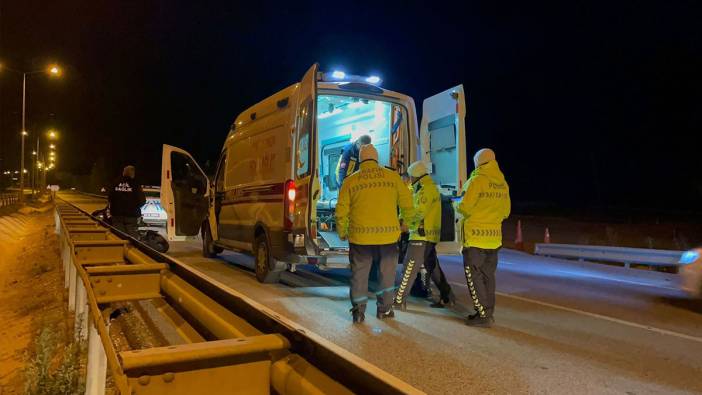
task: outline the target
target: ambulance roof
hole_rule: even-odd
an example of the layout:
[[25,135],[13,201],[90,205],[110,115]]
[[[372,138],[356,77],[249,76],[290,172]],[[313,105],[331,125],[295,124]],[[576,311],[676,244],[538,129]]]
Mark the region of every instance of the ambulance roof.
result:
[[[230,138],[236,129],[254,121],[258,118],[271,113],[279,108],[283,108],[290,105],[290,99],[296,92],[300,84],[296,83],[268,97],[239,114],[231,128],[227,138]],[[367,84],[359,84],[340,82],[326,82],[318,81],[317,86],[319,90],[337,90],[348,95],[361,95],[380,96],[389,98],[404,102],[413,102],[412,98],[403,94]]]

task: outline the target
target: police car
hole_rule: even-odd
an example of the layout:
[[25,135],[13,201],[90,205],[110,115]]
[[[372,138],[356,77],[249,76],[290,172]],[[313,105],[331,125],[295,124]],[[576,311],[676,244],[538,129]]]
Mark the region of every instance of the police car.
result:
[[145,224],[151,226],[166,226],[167,220],[167,216],[166,211],[162,208],[160,198],[160,187],[156,186],[143,186],[143,190],[146,198],[146,203],[141,208],[142,217]]

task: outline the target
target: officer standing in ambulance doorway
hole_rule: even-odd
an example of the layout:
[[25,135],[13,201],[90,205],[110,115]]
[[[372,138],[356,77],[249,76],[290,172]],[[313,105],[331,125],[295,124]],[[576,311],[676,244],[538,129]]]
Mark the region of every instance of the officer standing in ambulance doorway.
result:
[[398,241],[400,234],[400,225],[397,213],[399,206],[400,218],[406,220],[414,217],[414,208],[410,192],[398,173],[378,165],[378,152],[372,144],[361,146],[359,156],[361,169],[347,177],[341,187],[336,208],[337,231],[340,239],[349,241],[349,257],[352,271],[350,289],[353,323],[364,322],[368,295],[368,277],[374,259],[379,260],[379,288],[376,293],[377,319],[394,318],[393,303],[395,274],[398,261]]
[[502,222],[510,215],[511,205],[508,185],[498,165],[494,152],[490,149],[481,149],[474,156],[475,168],[463,189],[462,197],[454,207],[463,218],[463,254],[464,271],[471,299],[476,312],[465,320],[468,326],[490,327],[494,322],[493,314],[495,307],[495,274],[498,261],[498,253],[502,243]]
[[341,186],[345,178],[359,170],[360,166],[359,153],[360,147],[364,145],[371,144],[371,137],[368,135],[362,135],[356,139],[356,140],[345,145],[342,150],[342,154],[339,159],[336,170],[337,184]]

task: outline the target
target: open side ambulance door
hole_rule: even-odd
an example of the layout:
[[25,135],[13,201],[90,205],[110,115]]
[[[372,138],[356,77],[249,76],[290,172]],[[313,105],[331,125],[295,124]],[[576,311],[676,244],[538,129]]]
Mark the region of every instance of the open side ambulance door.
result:
[[189,239],[197,236],[200,230],[201,225],[208,215],[210,207],[210,183],[205,173],[189,153],[179,148],[164,144],[162,154],[161,189],[161,203],[167,214],[167,227],[168,241],[180,241]]
[[[321,192],[321,187],[318,180],[318,175],[317,122],[316,110],[317,102],[317,83],[319,66],[316,62],[310,67],[301,80],[298,93],[298,106],[296,110],[295,135],[295,171],[296,199],[294,203],[294,208],[292,222],[292,229],[295,235],[304,234],[304,246],[307,247],[308,253],[316,249],[316,200]],[[300,240],[296,236],[295,247],[303,247],[296,240]]]
[[427,166],[442,195],[442,223],[441,242],[460,242],[462,233],[452,206],[452,200],[459,197],[463,186],[467,179],[466,144],[465,116],[466,110],[463,86],[459,85],[428,98],[423,103],[422,120],[420,126],[420,141],[421,151],[420,158]]

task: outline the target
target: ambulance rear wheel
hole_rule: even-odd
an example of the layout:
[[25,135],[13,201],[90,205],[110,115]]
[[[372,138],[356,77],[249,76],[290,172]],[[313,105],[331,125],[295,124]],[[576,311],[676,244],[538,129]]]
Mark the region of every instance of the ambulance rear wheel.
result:
[[202,249],[204,257],[213,258],[220,253],[224,251],[221,247],[215,246],[213,240],[209,226],[209,222],[205,221],[202,225],[202,230],[201,234],[202,238]]
[[282,273],[281,271],[272,271],[272,260],[269,243],[265,234],[260,234],[255,240],[254,256],[255,260],[255,271],[257,280],[262,283],[277,283],[279,280]]

